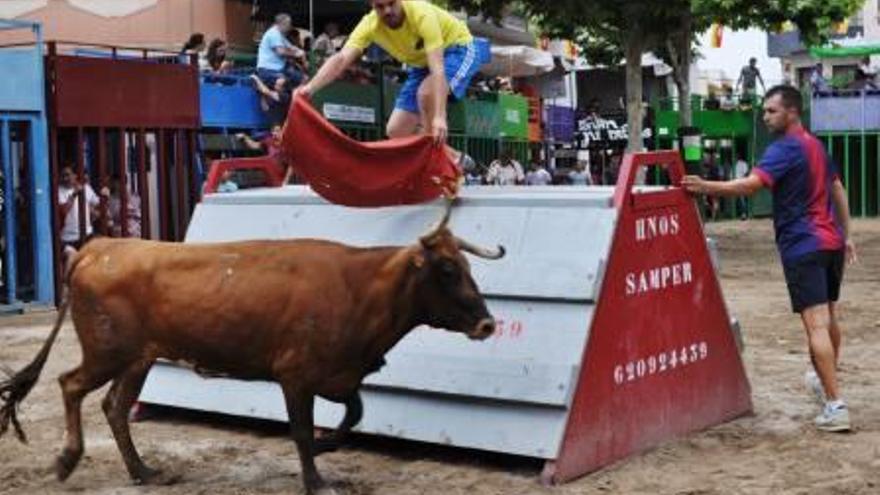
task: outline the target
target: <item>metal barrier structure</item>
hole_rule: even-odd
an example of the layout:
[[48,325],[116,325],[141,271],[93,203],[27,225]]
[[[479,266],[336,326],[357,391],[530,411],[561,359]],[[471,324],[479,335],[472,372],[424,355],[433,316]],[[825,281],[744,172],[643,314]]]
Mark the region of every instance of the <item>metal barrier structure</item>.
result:
[[[564,482],[673,437],[734,418],[751,410],[749,389],[724,302],[692,199],[681,188],[632,188],[639,166],[664,165],[677,185],[684,171],[677,152],[658,152],[626,156],[617,187],[465,187],[449,223],[456,235],[483,245],[503,244],[509,254],[499,261],[472,260],[472,271],[497,322],[496,334],[484,342],[473,342],[459,335],[428,328],[415,329],[386,356],[387,366],[366,379],[362,392],[365,406],[360,432],[546,459],[545,482]],[[329,204],[301,185],[208,195],[196,210],[185,240],[193,243],[272,238],[325,238],[359,246],[411,244],[431,226],[442,206],[438,204],[360,210]],[[139,399],[143,402],[287,422],[284,402],[277,384],[202,377],[167,362],[153,366]],[[315,424],[335,428],[342,416],[343,407],[318,400]]]
[[26,30],[33,34],[33,42],[23,45],[0,47],[0,64],[5,74],[0,80],[0,163],[2,167],[2,273],[0,299],[0,310],[15,311],[23,309],[25,303],[50,304],[53,300],[52,240],[50,207],[52,196],[49,181],[46,111],[41,26],[37,23],[7,20],[0,20],[0,30]]
[[[732,174],[732,168],[738,156],[743,156],[751,166],[755,165],[770,142],[770,136],[762,120],[761,101],[741,101],[737,98],[729,97],[723,102],[717,99],[711,100],[699,95],[691,95],[692,125],[700,129],[704,145],[711,144],[713,149],[719,150],[720,159],[731,168],[726,171]],[[678,138],[679,116],[677,98],[664,98],[655,102],[656,124],[656,145],[658,149],[675,149]],[[764,217],[772,214],[772,198],[769,191],[762,190],[748,200],[750,215]],[[734,219],[737,215],[732,201],[721,200],[726,203],[726,216]]]
[[810,127],[824,143],[829,155],[839,164],[843,181],[848,193],[850,207],[853,215],[864,217],[880,215],[880,91],[855,90],[851,91],[838,91],[828,94],[814,94],[811,101]]
[[[128,49],[112,46],[88,45],[88,56],[79,56],[67,48],[83,44],[53,41],[48,43],[46,62],[48,84],[47,95],[49,110],[52,190],[58,190],[60,168],[70,166],[84,185],[87,181],[96,192],[105,188],[117,191],[120,215],[115,221],[121,228],[113,229],[108,207],[113,197],[102,197],[97,232],[101,234],[128,236],[134,231],[144,238],[178,240],[183,239],[192,209],[200,196],[197,177],[195,134],[200,122],[197,66],[192,58],[186,64],[175,54],[139,49]],[[86,189],[79,191],[79,230],[81,240],[86,235]],[[60,280],[61,240],[55,235],[56,280]],[[139,205],[137,223],[133,223],[128,212]],[[56,212],[53,231],[60,232],[62,220]],[[57,197],[53,195],[54,211],[59,212]]]
[[265,129],[270,126],[265,114],[261,109],[259,94],[255,89],[250,76],[245,74],[216,75],[208,74],[201,74],[199,80],[199,95],[201,122],[201,127],[226,132],[231,129],[235,130],[248,129]]

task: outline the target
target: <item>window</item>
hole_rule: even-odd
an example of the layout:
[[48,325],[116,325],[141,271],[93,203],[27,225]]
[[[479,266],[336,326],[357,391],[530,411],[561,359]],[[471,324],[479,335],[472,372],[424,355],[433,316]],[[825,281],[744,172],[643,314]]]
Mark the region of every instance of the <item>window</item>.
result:
[[857,68],[857,64],[841,64],[832,66],[832,82],[835,87],[847,86],[846,85],[855,79]]
[[814,67],[801,67],[796,69],[796,83],[798,88],[802,89],[809,88],[810,84],[810,77]]

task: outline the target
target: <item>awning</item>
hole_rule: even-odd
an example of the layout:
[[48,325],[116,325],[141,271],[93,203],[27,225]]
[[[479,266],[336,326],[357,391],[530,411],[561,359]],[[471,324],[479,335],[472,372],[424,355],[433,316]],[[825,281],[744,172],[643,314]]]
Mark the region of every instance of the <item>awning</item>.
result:
[[526,77],[539,75],[547,73],[554,69],[554,57],[548,52],[523,45],[515,46],[491,46],[492,60],[481,67],[480,72],[486,75],[509,77]]
[[841,45],[837,45],[818,47],[810,47],[810,53],[812,57],[820,58],[859,57],[880,54],[880,44],[863,44],[849,46]]

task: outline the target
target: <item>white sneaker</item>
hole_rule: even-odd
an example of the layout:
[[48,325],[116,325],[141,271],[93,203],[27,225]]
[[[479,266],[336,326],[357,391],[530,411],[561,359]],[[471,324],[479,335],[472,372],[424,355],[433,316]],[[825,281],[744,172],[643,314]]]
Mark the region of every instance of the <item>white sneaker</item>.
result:
[[826,398],[823,386],[820,379],[814,369],[810,369],[805,372],[804,381],[805,386],[819,404],[823,404],[826,402]]
[[821,414],[815,418],[814,422],[816,427],[820,430],[828,432],[845,432],[851,430],[850,418],[847,406],[841,401],[826,403]]

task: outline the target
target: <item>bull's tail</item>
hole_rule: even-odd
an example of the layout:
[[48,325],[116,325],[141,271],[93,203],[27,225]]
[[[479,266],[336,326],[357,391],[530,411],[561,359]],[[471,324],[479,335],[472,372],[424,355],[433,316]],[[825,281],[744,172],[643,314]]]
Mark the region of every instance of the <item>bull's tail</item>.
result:
[[27,438],[16,416],[18,404],[24,400],[37,382],[65,318],[69,305],[69,283],[71,272],[79,257],[75,256],[66,271],[62,291],[62,299],[55,324],[49,336],[31,363],[16,373],[4,366],[3,370],[8,377],[0,383],[0,437],[4,436],[11,422],[19,441],[27,443]]

